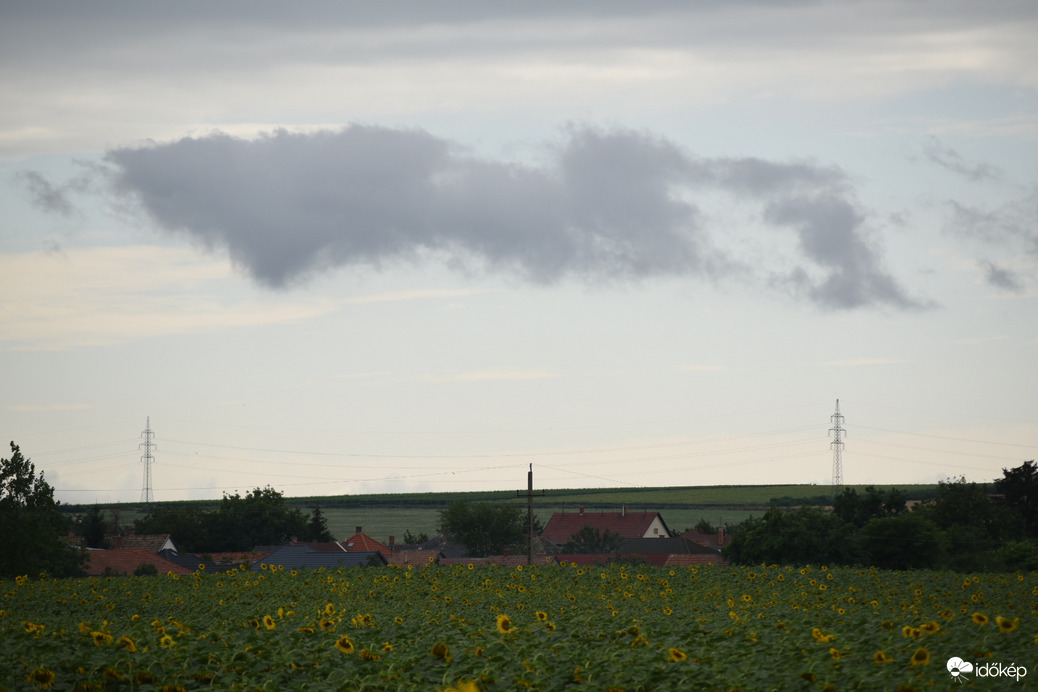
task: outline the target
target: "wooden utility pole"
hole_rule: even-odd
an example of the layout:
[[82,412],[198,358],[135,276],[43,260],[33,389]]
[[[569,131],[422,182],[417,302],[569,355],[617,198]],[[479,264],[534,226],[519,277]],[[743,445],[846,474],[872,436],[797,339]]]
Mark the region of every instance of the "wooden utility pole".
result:
[[[545,495],[543,489],[536,494],[533,489],[533,472],[531,463],[529,467],[528,478],[528,487],[525,496],[527,498],[528,510],[527,551],[527,565],[532,565],[533,559],[534,526],[533,519],[533,499],[535,495]],[[524,496],[523,491],[517,491],[517,496]]]

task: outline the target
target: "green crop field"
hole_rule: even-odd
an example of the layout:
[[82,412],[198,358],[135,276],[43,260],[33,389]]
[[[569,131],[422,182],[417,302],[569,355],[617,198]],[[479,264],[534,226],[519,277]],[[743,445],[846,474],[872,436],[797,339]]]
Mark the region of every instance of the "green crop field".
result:
[[[549,490],[535,500],[535,514],[544,523],[556,511],[576,511],[583,506],[586,511],[616,511],[623,507],[633,511],[660,511],[669,528],[680,532],[704,519],[714,525],[733,525],[752,515],[760,516],[773,500],[785,504],[826,504],[832,488],[815,485],[766,485],[762,486],[708,486],[661,488],[617,488]],[[333,534],[340,540],[352,536],[359,525],[367,535],[385,543],[392,535],[399,543],[406,531],[432,536],[437,533],[439,512],[453,500],[525,503],[514,491],[482,491],[461,493],[384,494],[285,498],[285,502],[308,512],[319,504]],[[102,505],[108,512],[117,511],[123,525],[132,525],[132,520],[141,516],[142,509],[136,505]],[[932,497],[936,485],[902,485],[898,486],[909,500]],[[195,501],[181,504],[210,509],[217,505],[217,501]],[[67,512],[85,511],[87,506],[65,506]],[[862,492],[865,486],[848,486]]]
[[983,689],[1024,689],[1038,642],[1038,574],[965,575],[946,572],[779,566],[673,568],[634,566],[585,567],[547,564],[530,567],[359,568],[295,573],[268,564],[256,572],[236,570],[180,575],[0,581],[0,687],[12,690],[194,690],[198,689],[431,690],[760,690],[929,690],[980,682]]

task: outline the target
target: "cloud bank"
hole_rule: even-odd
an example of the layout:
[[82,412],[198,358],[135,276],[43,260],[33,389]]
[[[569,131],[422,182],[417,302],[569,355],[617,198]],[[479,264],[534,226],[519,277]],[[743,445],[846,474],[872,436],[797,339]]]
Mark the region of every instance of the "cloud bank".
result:
[[[265,287],[285,288],[332,269],[434,259],[469,270],[504,271],[543,285],[574,277],[591,281],[630,281],[666,276],[776,283],[825,310],[883,305],[903,309],[922,307],[883,266],[880,247],[866,229],[867,212],[858,206],[846,175],[838,168],[807,162],[774,162],[756,158],[701,158],[665,139],[642,132],[573,126],[545,149],[544,161],[534,164],[475,157],[456,144],[422,131],[353,125],[340,130],[309,133],[275,132],[251,140],[220,133],[110,150],[106,155],[109,189],[135,202],[153,223],[166,231],[184,234],[212,249],[225,249],[236,266]],[[726,237],[741,232],[721,227],[700,201],[720,194],[733,207],[749,209],[765,229],[796,240],[792,264],[778,270],[756,266],[758,260],[733,253]]]

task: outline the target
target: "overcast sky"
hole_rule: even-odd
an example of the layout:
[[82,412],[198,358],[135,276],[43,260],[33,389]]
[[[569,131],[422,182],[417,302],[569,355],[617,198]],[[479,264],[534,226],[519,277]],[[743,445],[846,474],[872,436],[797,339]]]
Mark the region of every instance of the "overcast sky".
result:
[[1038,434],[1038,5],[1032,2],[833,2],[311,2],[50,3],[0,0],[0,431],[34,461],[64,502],[137,501],[142,491],[141,433],[151,418],[155,499],[211,498],[268,484],[290,495],[524,488],[529,463],[539,488],[832,482],[831,418],[837,398],[845,419],[844,482],[915,483],[958,477],[987,482],[1036,455]]

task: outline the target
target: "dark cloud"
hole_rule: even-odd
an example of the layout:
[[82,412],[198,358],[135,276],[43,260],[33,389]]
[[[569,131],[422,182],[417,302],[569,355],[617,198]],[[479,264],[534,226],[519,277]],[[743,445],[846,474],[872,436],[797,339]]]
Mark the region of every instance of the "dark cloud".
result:
[[460,266],[509,271],[536,282],[551,282],[573,276],[595,281],[635,279],[670,275],[721,279],[749,262],[726,252],[715,242],[720,235],[696,201],[696,193],[721,190],[737,204],[754,206],[768,224],[796,231],[803,265],[792,272],[790,285],[820,307],[838,309],[883,304],[901,308],[919,307],[883,268],[876,242],[863,230],[865,214],[855,203],[842,170],[807,162],[779,163],[753,158],[697,158],[665,139],[641,132],[571,127],[549,148],[544,163],[532,165],[474,157],[452,143],[422,131],[353,126],[340,130],[304,134],[279,131],[250,141],[221,134],[112,150],[106,156],[112,188],[133,199],[160,228],[186,234],[213,248],[226,248],[235,263],[261,284],[280,288],[334,267],[371,266],[432,258]]
[[985,278],[989,284],[1003,290],[1018,293],[1022,292],[1024,287],[1020,278],[1016,273],[998,266],[992,262],[985,260],[978,262],[985,272]]
[[924,156],[928,161],[959,175],[972,182],[988,181],[999,181],[1002,176],[1002,171],[998,168],[986,163],[969,163],[956,151],[949,147],[942,145],[936,137],[932,137],[925,141],[922,148]]

